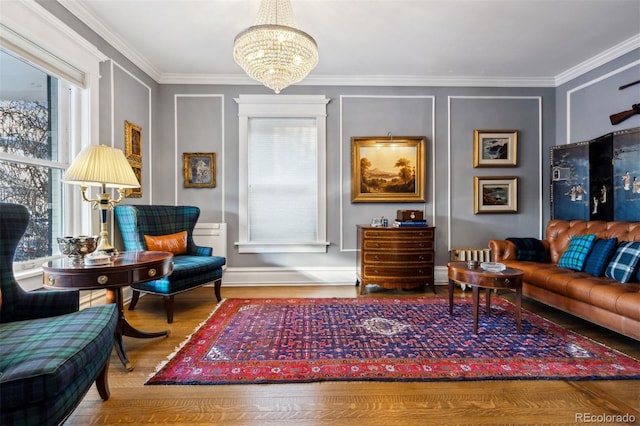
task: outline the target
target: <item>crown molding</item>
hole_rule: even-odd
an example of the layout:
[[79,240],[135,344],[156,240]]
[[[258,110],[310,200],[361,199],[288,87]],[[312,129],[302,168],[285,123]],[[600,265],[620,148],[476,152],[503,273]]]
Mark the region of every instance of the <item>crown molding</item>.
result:
[[557,75],[554,82],[555,88],[591,71],[598,67],[622,56],[636,49],[640,48],[640,33],[606,50],[600,54],[589,59]]
[[115,34],[100,22],[80,1],[68,0],[57,0],[60,4],[68,10],[93,31],[102,38],[144,72],[157,82],[160,80],[160,73],[144,56],[134,49],[124,40]]
[[[500,77],[481,77],[463,76],[459,77],[417,76],[364,75],[360,76],[344,75],[331,76],[327,75],[312,75],[295,85],[300,86],[409,86],[413,87],[428,86],[483,87],[553,87],[556,79],[550,78],[524,77],[520,78]],[[261,84],[245,75],[239,74],[210,75],[206,74],[162,74],[157,82],[161,84],[206,84],[229,85],[252,85],[261,86]]]

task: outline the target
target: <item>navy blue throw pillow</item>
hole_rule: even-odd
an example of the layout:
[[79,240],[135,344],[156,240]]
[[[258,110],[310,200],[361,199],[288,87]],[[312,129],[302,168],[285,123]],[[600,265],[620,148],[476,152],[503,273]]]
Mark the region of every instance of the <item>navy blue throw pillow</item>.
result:
[[616,237],[609,239],[597,239],[584,264],[584,272],[588,273],[596,277],[604,276],[605,270],[616,250],[618,242]]
[[544,247],[541,241],[535,238],[507,238],[507,240],[513,243],[516,247],[516,254],[517,260],[539,262],[543,263],[546,262],[546,255]]

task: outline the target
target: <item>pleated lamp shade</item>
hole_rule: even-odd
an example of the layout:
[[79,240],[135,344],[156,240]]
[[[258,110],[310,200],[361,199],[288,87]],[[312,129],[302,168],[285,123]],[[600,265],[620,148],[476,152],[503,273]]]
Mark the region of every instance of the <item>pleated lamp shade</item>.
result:
[[86,186],[100,186],[104,185],[111,188],[138,188],[140,185],[129,163],[124,154],[121,150],[103,145],[89,146],[83,149],[75,159],[67,170],[63,179],[64,183]]

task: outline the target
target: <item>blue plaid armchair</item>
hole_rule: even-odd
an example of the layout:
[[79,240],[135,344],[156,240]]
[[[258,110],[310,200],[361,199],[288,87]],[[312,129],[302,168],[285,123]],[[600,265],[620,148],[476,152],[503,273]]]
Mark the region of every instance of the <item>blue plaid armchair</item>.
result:
[[58,425],[63,423],[79,404],[94,382],[102,399],[107,400],[110,395],[107,378],[110,355],[114,342],[118,313],[114,304],[96,306],[79,311],[79,291],[44,291],[26,292],[18,284],[13,273],[13,261],[16,248],[28,224],[30,216],[25,206],[7,203],[0,203],[0,413],[0,425]]
[[129,309],[134,309],[138,301],[141,292],[164,296],[166,314],[168,323],[173,323],[174,301],[174,295],[213,282],[217,301],[221,300],[222,267],[226,264],[226,257],[212,255],[212,248],[195,245],[193,238],[193,231],[200,214],[200,208],[193,206],[144,205],[117,205],[114,210],[116,219],[122,238],[125,251],[139,251],[148,249],[144,236],[164,236],[184,231],[187,231],[187,245],[185,254],[174,255],[174,265],[172,274],[161,279],[138,284],[132,286],[133,294]]
[[77,311],[79,307],[79,291],[52,292],[28,292],[21,288],[14,278],[13,269],[13,261],[16,248],[29,223],[30,214],[25,206],[9,203],[0,203],[0,286],[3,302],[0,312],[0,323],[47,317],[59,315]]

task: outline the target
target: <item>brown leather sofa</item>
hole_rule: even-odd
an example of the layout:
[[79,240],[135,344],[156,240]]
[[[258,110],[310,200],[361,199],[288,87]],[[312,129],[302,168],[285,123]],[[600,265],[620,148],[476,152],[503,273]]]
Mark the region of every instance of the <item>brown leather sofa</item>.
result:
[[513,242],[505,240],[490,240],[489,245],[494,261],[523,270],[523,295],[534,299],[640,341],[640,282],[632,282],[624,284],[607,277],[595,277],[587,273],[558,267],[557,263],[569,244],[571,237],[578,235],[593,234],[602,239],[617,237],[619,241],[640,241],[640,222],[615,222],[575,220],[571,221],[551,220],[547,226],[545,239],[541,241],[547,256],[547,263],[517,260],[516,246]]

